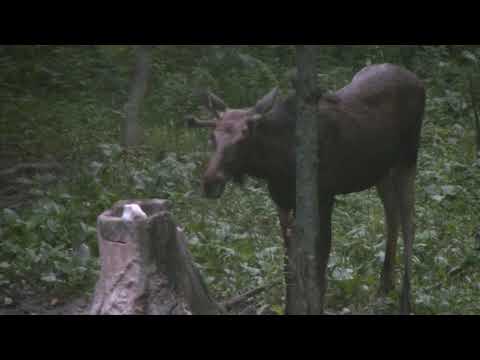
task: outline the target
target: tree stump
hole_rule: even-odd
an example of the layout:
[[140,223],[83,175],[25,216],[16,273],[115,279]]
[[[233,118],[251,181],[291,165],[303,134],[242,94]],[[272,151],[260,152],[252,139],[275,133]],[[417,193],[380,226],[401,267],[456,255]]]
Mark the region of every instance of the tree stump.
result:
[[111,209],[99,215],[97,229],[101,260],[101,273],[97,284],[93,301],[89,313],[95,315],[211,315],[221,314],[222,310],[211,298],[200,274],[194,263],[188,250],[184,234],[175,224],[169,212],[169,206],[166,201],[159,200],[121,201]]

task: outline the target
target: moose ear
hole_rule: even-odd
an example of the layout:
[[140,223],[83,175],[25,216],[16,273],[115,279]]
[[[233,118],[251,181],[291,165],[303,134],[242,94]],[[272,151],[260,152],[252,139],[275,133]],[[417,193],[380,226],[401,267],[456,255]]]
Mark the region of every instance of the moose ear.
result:
[[222,100],[217,96],[209,91],[208,91],[203,94],[202,95],[202,102],[205,107],[214,114],[218,115],[219,112],[225,112],[228,108],[224,101]]
[[268,94],[259,101],[257,103],[254,109],[256,114],[260,114],[262,115],[267,113],[274,107],[278,94],[279,90],[277,86]]

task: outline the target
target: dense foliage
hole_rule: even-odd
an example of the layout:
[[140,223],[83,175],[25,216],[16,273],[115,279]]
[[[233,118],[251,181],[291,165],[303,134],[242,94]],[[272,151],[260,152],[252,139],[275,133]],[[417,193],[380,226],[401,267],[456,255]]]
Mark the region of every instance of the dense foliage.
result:
[[[63,296],[91,291],[98,272],[96,217],[118,200],[134,198],[161,198],[171,200],[176,221],[186,230],[195,259],[217,299],[227,298],[244,290],[283,280],[283,252],[276,212],[262,182],[250,179],[242,188],[230,186],[221,201],[213,202],[202,198],[199,189],[200,177],[208,155],[206,132],[185,130],[183,116],[199,110],[198,92],[207,87],[220,95],[232,106],[248,106],[276,85],[287,91],[294,55],[292,48],[281,46],[157,46],[153,52],[154,72],[141,118],[146,132],[146,145],[128,152],[118,146],[122,107],[126,100],[134,57],[129,46],[0,46],[0,129],[0,168],[6,168],[21,163],[56,160],[63,167],[59,173],[20,177],[11,193],[23,192],[23,201],[4,203],[5,189],[0,195],[0,303],[11,304],[17,296],[45,293]],[[479,70],[480,50],[473,46],[406,46],[364,46],[325,46],[319,66],[319,82],[330,91],[346,84],[357,71],[367,64],[387,61],[404,64],[424,78],[428,88],[428,105],[420,158],[420,171],[417,189],[417,236],[415,241],[413,291],[417,314],[480,314],[479,244],[475,244],[475,235],[480,226],[480,163],[475,153],[475,126],[470,83],[475,83]],[[327,308],[334,313],[396,313],[397,292],[384,299],[377,296],[377,287],[384,254],[383,211],[375,191],[339,197],[334,216],[334,245],[329,271],[330,279]],[[258,298],[258,311],[267,308],[282,313],[283,286],[276,286]],[[76,256],[81,243],[93,250],[90,257]],[[403,245],[399,242],[399,265]]]

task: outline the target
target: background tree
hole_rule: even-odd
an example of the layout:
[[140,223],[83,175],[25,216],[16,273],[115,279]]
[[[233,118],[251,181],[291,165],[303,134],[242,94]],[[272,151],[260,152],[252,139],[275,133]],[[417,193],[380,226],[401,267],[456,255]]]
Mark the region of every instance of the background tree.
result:
[[143,140],[143,130],[139,120],[141,106],[146,94],[151,73],[152,64],[151,57],[151,45],[136,45],[135,50],[136,60],[129,98],[125,106],[125,110],[121,134],[121,144],[126,147],[137,146],[141,144]]
[[480,158],[480,113],[479,115],[480,110],[478,106],[479,90],[479,77],[478,73],[472,73],[469,80],[470,91],[471,103],[474,121],[475,130],[475,134],[476,150],[477,158]]

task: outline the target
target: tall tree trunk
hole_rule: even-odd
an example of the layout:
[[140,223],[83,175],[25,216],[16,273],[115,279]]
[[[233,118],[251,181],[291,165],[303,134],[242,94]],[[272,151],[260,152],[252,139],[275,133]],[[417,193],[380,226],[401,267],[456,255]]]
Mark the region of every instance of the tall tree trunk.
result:
[[480,156],[480,118],[477,101],[477,90],[476,83],[474,75],[471,75],[469,79],[470,91],[471,100],[473,113],[474,115],[475,129],[476,149],[476,155],[478,159]]
[[125,107],[125,113],[122,126],[121,139],[122,146],[128,147],[137,146],[141,144],[143,140],[143,131],[139,119],[141,105],[145,97],[151,73],[151,60],[150,45],[139,45],[135,47],[136,59],[136,63],[129,97]]
[[317,111],[318,101],[321,95],[317,82],[316,70],[317,58],[317,45],[296,45],[298,71],[297,76],[298,111],[297,134],[297,159],[296,180],[297,184],[296,217],[296,229],[291,252],[288,256],[294,270],[295,296],[291,303],[291,308],[286,310],[290,314],[321,314],[323,310],[322,295],[323,280],[321,278],[321,274],[317,248],[320,240],[319,225],[318,180],[318,148],[319,148]]

